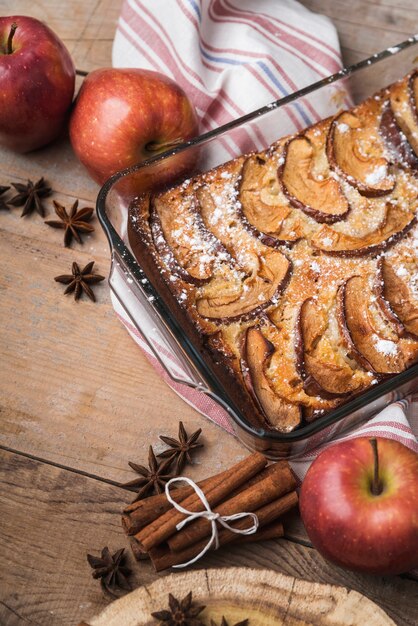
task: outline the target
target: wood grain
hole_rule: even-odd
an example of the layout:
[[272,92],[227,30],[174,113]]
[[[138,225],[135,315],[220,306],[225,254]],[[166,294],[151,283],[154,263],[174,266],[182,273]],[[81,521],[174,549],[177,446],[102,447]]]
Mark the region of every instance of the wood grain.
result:
[[145,626],[150,623],[150,613],[167,606],[167,588],[180,600],[192,589],[195,605],[205,607],[198,617],[206,624],[220,624],[225,615],[230,625],[247,619],[251,626],[313,626],[317,624],[319,614],[323,624],[330,626],[350,626],[361,623],[370,626],[395,626],[394,622],[375,604],[357,592],[334,586],[302,581],[267,569],[227,568],[178,573],[164,580],[155,581],[152,585],[138,589],[109,606],[98,616],[89,621],[91,626]]
[[[109,266],[109,253],[105,236],[95,220],[96,232],[81,246],[75,243],[71,250],[63,249],[61,232],[46,227],[38,216],[21,220],[19,208],[0,213],[0,359],[3,367],[0,379],[0,445],[40,458],[40,462],[2,452],[0,535],[3,556],[0,577],[0,625],[9,626],[26,623],[64,625],[92,616],[105,604],[85,562],[85,553],[106,546],[117,549],[125,540],[119,525],[121,505],[131,499],[129,494],[102,481],[125,481],[132,477],[126,461],[145,461],[148,443],[157,441],[159,433],[176,434],[178,419],[183,419],[190,430],[203,426],[206,449],[200,452],[190,476],[198,479],[232,464],[247,454],[241,445],[180,400],[162,381],[114,316],[105,283],[97,287],[98,303],[78,302],[62,295],[63,287],[53,282],[54,275],[67,272],[73,260],[83,263],[95,259],[99,273],[106,274]],[[308,540],[299,519],[294,514],[287,528],[287,535],[301,544],[285,541],[232,550],[228,558],[220,553],[207,558],[211,566],[237,564],[266,567],[311,580],[347,585],[375,600],[388,611],[399,625],[413,624],[418,610],[416,584],[400,579],[377,579],[351,574],[325,564],[316,552],[302,544]],[[45,20],[66,43],[78,68],[89,71],[110,64],[112,42],[121,0],[36,0],[0,0],[0,15],[25,14]],[[415,0],[355,0],[349,6],[341,0],[304,0],[306,6],[333,18],[342,41],[344,60],[348,64],[400,40],[411,31],[418,31],[418,9]],[[91,181],[73,154],[67,137],[63,137],[47,148],[28,155],[17,155],[2,149],[0,157],[0,184],[46,176],[55,192],[46,203],[50,215],[53,197],[67,206],[77,197],[85,206],[94,202],[99,187]],[[143,564],[134,583],[149,582],[155,578],[148,564]],[[76,472],[54,467],[47,463],[58,463]],[[79,475],[82,470],[101,480]]]
[[[11,626],[32,623],[44,626],[70,626],[83,620],[87,621],[110,601],[102,595],[99,584],[92,579],[86,556],[88,552],[96,554],[107,544],[112,551],[128,545],[120,523],[120,511],[130,499],[129,494],[119,488],[85,476],[17,455],[0,451],[0,549],[2,556],[2,566],[0,570],[0,625]],[[414,582],[396,577],[380,578],[350,573],[326,563],[315,550],[286,540],[280,540],[233,548],[210,555],[195,568],[236,566],[257,567],[269,569],[310,581],[341,585],[358,591],[380,605],[399,626],[414,626],[418,608],[418,585]],[[134,569],[132,587],[150,583],[163,575],[156,575],[148,562],[136,563],[129,553],[129,565]]]
[[418,3],[414,0],[352,0],[348,3],[344,0],[302,0],[302,4],[313,11],[324,14],[331,18],[338,31],[342,53],[345,64],[349,65],[358,61],[385,48],[396,44],[418,31]]
[[[22,220],[16,210],[1,215],[0,242],[3,269],[0,278],[0,359],[8,365],[0,380],[0,443],[10,448],[19,450],[117,481],[127,481],[132,474],[126,463],[131,460],[142,462],[146,458],[148,445],[157,442],[160,433],[176,435],[179,418],[184,421],[188,430],[204,426],[205,442],[212,459],[213,471],[217,471],[224,459],[228,463],[245,454],[243,448],[231,437],[219,437],[219,428],[203,419],[171,391],[150,365],[115,316],[110,301],[107,285],[103,282],[95,290],[98,302],[94,304],[87,300],[75,302],[72,297],[63,295],[64,287],[54,282],[54,276],[70,272],[72,260],[84,265],[92,259],[96,260],[95,271],[107,275],[109,267],[108,247],[97,221],[93,221],[97,231],[83,245],[75,244],[70,250],[62,246],[62,232],[48,227],[37,216]],[[75,197],[58,193],[53,196],[69,206]],[[194,474],[197,478],[207,474],[207,466],[201,469],[197,464]]]

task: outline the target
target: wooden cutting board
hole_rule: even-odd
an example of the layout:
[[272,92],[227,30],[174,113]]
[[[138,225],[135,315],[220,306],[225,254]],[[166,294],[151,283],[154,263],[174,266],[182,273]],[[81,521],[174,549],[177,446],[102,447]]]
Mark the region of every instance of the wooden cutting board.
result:
[[230,626],[248,617],[248,626],[323,626],[356,626],[360,624],[370,626],[395,626],[394,622],[373,602],[357,592],[341,587],[308,582],[267,570],[243,568],[227,568],[193,571],[175,574],[159,579],[149,586],[139,588],[108,606],[102,613],[81,626],[157,626],[158,620],[151,617],[151,612],[168,608],[168,592],[181,600],[191,591],[196,605],[206,605],[206,609],[199,616],[206,625],[212,620],[219,626],[224,615]]

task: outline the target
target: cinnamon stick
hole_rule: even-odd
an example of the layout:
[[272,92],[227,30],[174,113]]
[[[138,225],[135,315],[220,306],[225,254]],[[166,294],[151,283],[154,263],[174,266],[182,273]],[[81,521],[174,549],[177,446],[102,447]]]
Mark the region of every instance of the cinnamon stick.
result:
[[[146,526],[158,518],[167,511],[171,509],[172,505],[167,499],[165,493],[161,493],[135,502],[127,506],[124,510],[122,517],[122,525],[127,535],[133,535],[138,533],[140,529]],[[180,503],[195,492],[193,488],[189,486],[183,486],[172,490],[171,495],[176,502]],[[211,478],[196,483],[200,488],[206,489],[211,480]],[[218,475],[221,481],[226,471]]]
[[[210,483],[206,486],[205,495],[208,502],[211,507],[215,506],[225,498],[229,494],[262,470],[267,465],[267,459],[261,454],[256,452],[235,465],[227,471],[225,477],[220,480],[219,475],[210,479]],[[139,531],[135,536],[143,550],[147,551],[161,543],[167,539],[176,532],[176,525],[184,519],[185,515],[173,508],[161,516]],[[182,506],[191,511],[195,512],[204,510],[204,506],[201,500],[197,494],[193,494],[182,501]]]
[[240,544],[253,543],[275,539],[280,538],[284,536],[284,528],[282,523],[277,521],[270,524],[265,527],[260,529],[253,535],[243,535],[235,542]]
[[[123,510],[123,514],[132,515],[139,511],[149,508],[157,508],[160,502],[162,503],[167,501],[164,493],[155,495],[149,496],[143,499],[137,500],[126,506]],[[192,491],[192,487],[186,486],[176,488],[177,493],[181,495],[184,493],[190,494]]]
[[[270,539],[274,537],[283,536],[283,529],[281,524],[277,523],[277,518],[284,514],[296,505],[298,501],[297,491],[293,491],[255,511],[259,521],[259,529],[253,535],[243,536],[224,528],[218,529],[218,539],[220,547],[230,543],[244,543],[253,542]],[[167,543],[157,546],[149,551],[150,558],[156,572],[158,572],[178,564],[185,563],[189,561],[199,554],[207,544],[209,537],[183,550],[177,552],[171,551]],[[233,524],[234,528],[243,530],[248,527],[248,519],[237,520]]]
[[[253,535],[234,535],[234,543],[240,544],[252,543],[280,538],[284,535],[283,523],[275,521],[260,529]],[[143,552],[135,538],[131,539],[131,548],[134,556],[137,561],[145,560],[150,558],[150,553]],[[167,548],[167,544],[161,544],[166,546],[160,552],[160,554],[172,554]],[[159,547],[158,546],[150,551],[150,552],[155,554]],[[195,554],[199,554],[195,545]],[[172,553],[177,555],[180,553]]]
[[[252,537],[252,541],[257,541],[260,536],[260,532],[263,528],[279,518],[297,505],[298,501],[298,496],[296,491],[292,491],[254,511],[258,519],[259,527],[256,533],[245,537]],[[220,546],[228,544],[235,541],[240,536],[223,527],[218,530],[218,538]],[[248,520],[244,518],[233,522],[231,525],[236,529],[243,530],[249,526]],[[207,543],[206,538],[200,542],[202,546]]]
[[[252,512],[296,488],[296,481],[287,463],[276,463],[264,479],[252,485],[213,509],[214,513],[225,516],[243,512]],[[211,533],[211,523],[206,519],[200,518],[186,526],[167,540],[171,551],[181,551],[196,543]],[[247,527],[251,524],[247,521]]]
[[148,553],[142,550],[135,538],[131,538],[130,540],[130,544],[132,552],[136,560],[139,561],[146,560],[150,558]]
[[[124,509],[122,517],[122,526],[127,535],[135,535],[143,528],[158,518],[164,513],[172,508],[164,493],[158,495],[150,496],[142,500],[137,501],[130,504]],[[246,484],[241,486],[230,494],[231,497],[235,495],[244,489],[260,481],[272,473],[274,466],[270,465],[249,480]],[[193,487],[185,486],[176,489],[172,491],[172,495],[177,503],[181,503],[184,499],[194,493]],[[198,486],[205,491],[210,483],[215,477],[219,477],[219,483],[228,473],[228,469],[210,478],[204,480],[197,483]],[[286,463],[285,461],[280,463]]]

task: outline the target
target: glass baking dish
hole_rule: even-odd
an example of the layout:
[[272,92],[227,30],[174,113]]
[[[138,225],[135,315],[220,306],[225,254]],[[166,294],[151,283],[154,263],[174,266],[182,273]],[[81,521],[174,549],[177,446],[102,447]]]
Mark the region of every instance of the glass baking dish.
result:
[[149,190],[158,191],[170,175],[170,183],[178,183],[194,174],[209,170],[245,152],[264,149],[279,138],[299,130],[318,120],[334,114],[353,103],[358,102],[407,74],[418,62],[418,34],[399,44],[281,99],[156,157],[114,174],[101,188],[97,201],[98,218],[107,235],[111,250],[111,267],[109,281],[115,308],[120,307],[131,322],[131,331],[139,333],[154,356],[174,383],[198,390],[211,398],[226,411],[236,435],[248,448],[260,450],[270,458],[290,458],[305,452],[363,422],[393,401],[418,390],[418,364],[374,386],[341,406],[292,432],[284,434],[257,428],[248,420],[222,370],[204,353],[179,306],[162,281],[152,274],[152,259],[145,252],[138,263],[128,242],[127,221],[129,207],[136,197]]

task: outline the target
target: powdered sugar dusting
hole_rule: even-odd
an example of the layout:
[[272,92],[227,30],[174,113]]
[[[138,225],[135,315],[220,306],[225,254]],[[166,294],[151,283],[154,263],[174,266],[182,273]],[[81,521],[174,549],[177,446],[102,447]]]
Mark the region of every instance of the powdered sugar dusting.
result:
[[378,351],[386,356],[395,356],[398,352],[398,347],[396,343],[392,341],[388,340],[381,339],[376,337],[374,343],[375,346]]
[[386,165],[383,164],[374,169],[373,171],[366,175],[365,180],[367,184],[372,185],[376,185],[384,180],[387,175],[387,169]]

